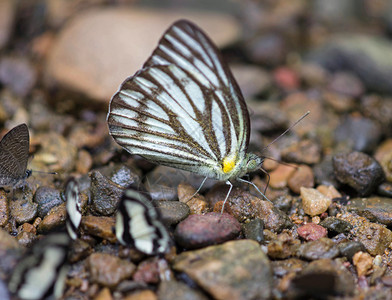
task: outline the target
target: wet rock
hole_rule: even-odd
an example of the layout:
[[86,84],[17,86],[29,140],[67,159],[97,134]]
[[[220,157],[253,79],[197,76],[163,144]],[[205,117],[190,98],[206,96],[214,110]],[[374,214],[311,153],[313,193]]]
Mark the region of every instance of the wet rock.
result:
[[377,121],[381,126],[381,130],[385,136],[390,136],[390,128],[392,128],[392,102],[390,99],[377,94],[370,94],[372,95],[367,95],[361,98],[360,101],[361,108],[360,109],[364,116]]
[[380,184],[377,189],[377,193],[383,196],[385,196],[391,198],[392,198],[392,182],[385,182],[381,184]]
[[9,212],[9,206],[5,191],[1,190],[0,191],[0,227],[1,227],[5,226],[8,222]]
[[350,204],[348,206],[349,211],[354,211],[359,215],[365,217],[372,222],[380,223],[388,226],[392,225],[392,198],[374,197],[368,198],[354,198],[350,200]]
[[272,274],[270,264],[268,258],[262,251],[258,242],[247,240],[240,240],[238,241],[231,241],[222,245],[212,246],[198,250],[184,252],[176,257],[173,262],[173,269],[178,272],[183,272],[189,276],[195,283],[203,289],[215,299],[268,299],[271,297],[272,279]]
[[29,94],[35,83],[37,79],[37,75],[35,70],[28,60],[26,58],[18,57],[3,57],[0,61],[0,82],[11,90],[18,96],[23,97]]
[[95,236],[100,238],[105,239],[111,242],[115,242],[117,240],[113,231],[115,227],[115,218],[106,217],[88,216],[83,216],[81,222],[81,227],[84,233]]
[[316,260],[325,258],[329,258],[331,259],[337,257],[339,254],[339,250],[335,244],[331,239],[326,238],[322,238],[315,241],[308,242],[300,246],[298,250],[298,256],[305,259],[310,260]]
[[135,269],[135,265],[130,262],[126,260],[119,259],[118,257],[109,254],[103,253],[92,253],[87,259],[87,266],[92,282],[94,282],[107,287],[112,288],[119,284],[123,280],[130,277],[133,273]]
[[174,280],[168,281],[162,281],[159,286],[157,293],[158,299],[163,300],[181,299],[196,300],[206,300],[209,298],[201,292],[195,289],[190,287],[184,283],[180,281]]
[[268,73],[257,66],[249,65],[241,65],[237,64],[235,65],[230,65],[230,68],[240,87],[242,93],[245,99],[247,99],[258,94],[266,91],[271,85],[271,80]]
[[102,175],[100,171],[94,171],[90,174],[91,182],[91,209],[95,212],[100,215],[108,216],[113,214],[117,209],[118,203],[123,193],[123,188],[106,177]]
[[172,225],[177,224],[183,220],[190,214],[190,210],[188,206],[184,203],[182,203],[178,201],[153,201],[154,206],[158,209],[161,215],[161,217],[163,221],[167,226],[171,226]]
[[257,218],[251,220],[247,223],[243,224],[242,228],[244,235],[246,239],[250,239],[259,242],[257,243],[262,243],[264,240],[264,236],[263,231],[264,227],[264,223],[261,219]]
[[118,169],[114,169],[113,172],[112,176],[110,178],[114,183],[120,186],[125,188],[132,184],[141,185],[141,181],[139,175],[130,169],[124,166],[120,166]]
[[369,222],[363,217],[358,216],[349,213],[345,213],[340,216],[340,218],[350,223],[354,227],[351,231],[355,241],[361,242],[364,246],[369,254],[373,255],[382,255],[387,247],[388,247],[392,241],[392,232],[383,225],[378,224]]
[[353,258],[353,263],[356,268],[358,276],[362,276],[367,275],[367,274],[372,267],[373,258],[369,254],[365,252],[360,251],[356,253]]
[[302,226],[301,226],[297,229],[298,235],[302,238],[307,241],[314,241],[326,236],[327,234],[327,230],[322,226],[313,223],[309,223]]
[[321,158],[321,151],[322,149],[320,144],[314,141],[305,139],[293,144],[286,148],[282,150],[281,156],[284,161],[302,164],[315,164],[320,162]]
[[362,118],[349,116],[343,120],[341,124],[337,127],[335,131],[334,136],[336,142],[344,144],[346,148],[356,151],[366,152],[370,152],[374,150],[379,141],[381,137],[381,128],[377,123],[370,119],[361,117]]
[[300,246],[300,240],[284,232],[283,232],[269,242],[267,249],[268,256],[273,259],[287,259],[287,258],[295,256],[299,246]]
[[[186,11],[176,12],[158,10],[117,7],[99,9],[89,10],[83,10],[64,27],[54,44],[49,56],[47,67],[47,78],[72,90],[84,93],[91,98],[106,102],[124,79],[133,74],[141,67],[155,47],[164,30],[177,19],[191,19],[207,31],[209,36],[220,46],[232,41],[239,33],[239,29],[234,19],[229,15],[213,13],[199,13]],[[95,44],[94,51],[91,50],[91,44]],[[138,24],[148,24],[142,28]],[[119,38],[124,36],[131,37],[128,39]]]
[[334,173],[334,170],[332,162],[333,157],[330,155],[326,155],[320,163],[314,166],[313,170],[315,177],[316,184],[317,183],[323,185],[327,185],[338,186]]
[[42,233],[46,233],[52,231],[57,228],[57,229],[66,223],[65,222],[65,221],[67,217],[66,205],[67,204],[63,203],[61,205],[53,207],[43,219],[41,223],[40,223],[38,227],[38,231]]
[[203,196],[199,194],[194,194],[196,193],[196,189],[194,189],[191,185],[183,183],[182,183],[180,184],[179,184],[177,189],[178,197],[180,202],[185,203],[189,206],[191,215],[192,214],[203,214],[208,212],[209,210],[209,206],[204,196]]
[[289,259],[271,261],[271,264],[274,272],[273,272],[275,276],[282,277],[288,274],[294,274],[300,272],[308,263],[304,261],[297,258],[287,258]]
[[191,215],[186,219],[177,225],[174,235],[177,243],[182,247],[189,249],[196,249],[210,245],[217,244],[236,238],[239,234],[241,230],[241,226],[237,220],[232,216],[227,214],[212,213],[208,213],[204,215]]
[[388,94],[392,93],[392,84],[390,83],[391,73],[391,64],[389,59],[392,47],[391,43],[385,39],[376,36],[356,35],[352,35],[337,36],[329,40],[329,43],[309,55],[310,60],[319,64],[328,70],[335,72],[340,70],[354,73],[358,76],[368,89]]
[[300,190],[302,201],[303,208],[305,213],[311,216],[315,216],[327,211],[328,207],[330,206],[332,202],[331,198],[328,197],[324,195],[317,190],[316,189],[308,188],[301,187]]
[[91,254],[93,250],[90,244],[80,239],[78,239],[73,242],[71,249],[70,247],[69,256],[69,260],[71,263],[75,263],[85,258]]
[[310,188],[314,186],[314,177],[312,169],[306,165],[300,165],[290,177],[288,180],[288,186],[290,190],[297,194],[301,193],[300,192],[300,188],[303,187]]
[[32,201],[25,199],[21,199],[23,200],[14,200],[10,202],[10,213],[11,215],[19,225],[27,222],[31,222],[37,215],[38,211],[38,204],[32,202]]
[[345,221],[335,217],[327,217],[327,218],[323,220],[320,224],[322,226],[327,229],[330,235],[336,235],[342,233],[348,233],[352,229],[352,225],[349,223]]
[[351,262],[355,254],[356,253],[360,251],[364,252],[366,250],[363,244],[359,242],[353,241],[349,241],[347,242],[343,242],[338,244],[338,246],[341,256],[346,257]]
[[387,181],[392,182],[392,163],[391,165],[392,157],[392,139],[388,139],[380,145],[377,150],[374,156],[377,161],[379,162],[383,169],[385,174],[386,178]]
[[50,187],[44,186],[40,186],[36,191],[36,192],[34,196],[34,202],[38,204],[38,215],[39,217],[44,218],[52,208],[59,205],[63,203],[63,201],[58,190]]
[[293,279],[292,283],[294,291],[292,293],[289,297],[304,298],[323,298],[329,296],[345,295],[345,296],[353,294],[355,289],[355,278],[340,260],[320,259],[310,263]]
[[337,154],[333,157],[333,164],[335,176],[340,182],[348,185],[354,189],[361,196],[369,195],[384,179],[384,174],[382,168],[376,160],[364,153],[358,152],[352,152],[347,154],[343,153]]

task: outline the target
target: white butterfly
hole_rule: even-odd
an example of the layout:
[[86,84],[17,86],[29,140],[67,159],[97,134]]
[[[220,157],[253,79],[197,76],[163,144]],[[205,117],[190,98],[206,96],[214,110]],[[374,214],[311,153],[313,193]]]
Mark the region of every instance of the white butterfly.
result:
[[140,155],[156,163],[193,172],[211,178],[224,181],[231,186],[226,198],[225,202],[232,188],[232,180],[246,181],[240,178],[248,173],[260,168],[264,158],[247,152],[250,133],[249,113],[240,89],[216,46],[197,26],[186,20],[181,20],[174,23],[164,34],[156,48],[141,70],[125,80],[111,99],[107,119],[110,133],[116,141],[130,153]]

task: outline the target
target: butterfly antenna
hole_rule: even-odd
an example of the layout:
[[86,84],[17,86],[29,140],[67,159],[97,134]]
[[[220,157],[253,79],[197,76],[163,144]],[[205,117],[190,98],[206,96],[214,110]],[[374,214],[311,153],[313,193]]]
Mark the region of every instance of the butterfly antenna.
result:
[[[264,159],[269,159],[278,163],[284,165],[297,169],[299,169],[299,167],[283,161],[266,156],[263,156]],[[259,169],[262,170],[265,174],[269,174],[266,171],[261,168]]]
[[310,111],[308,111],[303,115],[294,123],[282,133],[266,146],[261,150],[263,151],[278,140],[284,135],[288,132],[301,121],[308,115],[310,114]]
[[48,172],[35,170],[31,170],[32,172],[37,173],[46,174],[55,175],[59,174],[56,172]]

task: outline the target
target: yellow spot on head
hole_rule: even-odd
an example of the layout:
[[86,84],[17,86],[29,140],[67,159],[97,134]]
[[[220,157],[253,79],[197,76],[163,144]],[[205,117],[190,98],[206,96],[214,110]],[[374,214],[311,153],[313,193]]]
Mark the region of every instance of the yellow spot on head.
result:
[[223,159],[223,164],[222,162],[223,167],[223,169],[222,167],[224,173],[228,173],[235,167],[236,161],[236,155],[231,155],[233,156],[228,156]]

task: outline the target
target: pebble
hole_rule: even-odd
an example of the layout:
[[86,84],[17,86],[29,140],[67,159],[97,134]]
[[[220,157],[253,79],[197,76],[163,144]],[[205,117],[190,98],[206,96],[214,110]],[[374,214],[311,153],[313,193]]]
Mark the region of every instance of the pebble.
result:
[[115,219],[111,217],[93,216],[83,216],[81,222],[81,227],[84,233],[104,239],[105,239],[113,243],[117,241],[117,240],[113,231],[115,227]]
[[258,94],[265,92],[269,88],[270,88],[272,83],[269,74],[258,66],[252,65],[242,65],[236,64],[234,65],[230,65],[231,70],[235,79],[236,79],[238,84],[245,99],[253,97]]
[[162,219],[164,223],[168,226],[174,225],[177,224],[183,220],[190,214],[190,210],[189,206],[184,203],[177,201],[167,201],[161,200],[163,201],[153,201],[154,206],[159,210]]
[[329,84],[329,88],[333,91],[343,95],[348,96],[352,98],[358,98],[362,95],[364,91],[364,87],[362,81],[358,77],[351,73],[345,72],[335,72],[332,76]]
[[27,58],[19,57],[9,57],[3,56],[0,60],[0,82],[18,96],[24,97],[30,93],[37,80],[37,75],[36,71],[32,65]]
[[[93,115],[93,118],[86,117],[84,122],[75,122],[70,129],[68,140],[75,146],[79,149],[85,148],[90,149],[99,148],[105,141],[108,136],[108,129],[107,124],[102,117],[100,118]],[[95,125],[90,124],[94,121]],[[93,158],[97,159],[96,157]]]
[[360,251],[365,252],[366,250],[363,244],[359,242],[355,241],[349,241],[345,242],[342,242],[338,244],[339,252],[340,250],[340,255],[347,258],[351,263],[355,254],[356,253]]
[[384,173],[379,163],[373,157],[361,152],[353,152],[349,153],[344,153],[336,154],[333,158],[333,164],[335,176],[341,183],[349,185],[352,188],[361,196],[370,195],[384,179]]
[[287,258],[289,259],[279,260],[275,260],[271,261],[271,264],[274,272],[273,272],[275,276],[277,276],[281,278],[286,275],[291,274],[293,275],[303,270],[303,268],[309,263],[304,261],[297,258]]
[[87,242],[81,239],[76,239],[73,243],[68,255],[70,263],[75,263],[89,256],[93,251],[91,245]]
[[373,259],[371,255],[365,252],[359,251],[353,257],[353,263],[356,268],[358,276],[364,276],[368,274],[372,267]]
[[341,233],[345,233],[345,234],[349,233],[352,228],[352,225],[348,222],[340,219],[336,217],[328,217],[319,224],[328,230],[328,233],[332,235],[336,235]]
[[113,299],[111,295],[110,289],[106,288],[104,288],[100,290],[98,294],[94,297],[94,300],[111,300]]
[[264,223],[261,219],[257,218],[255,218],[246,223],[245,222],[242,226],[242,230],[246,239],[250,239],[255,241],[261,244],[264,240],[264,232],[263,234],[264,227]]
[[[100,102],[107,102],[123,80],[140,69],[150,54],[156,46],[159,39],[168,26],[176,20],[181,19],[190,19],[206,30],[211,38],[220,46],[231,42],[238,37],[240,30],[234,18],[228,14],[208,13],[187,12],[183,10],[179,12],[148,9],[119,7],[105,7],[100,9],[82,10],[70,21],[61,30],[49,54],[47,65],[47,76],[50,80],[49,85],[58,84],[69,89],[80,92]],[[95,46],[92,53],[91,45]],[[142,28],[139,24],[145,24]]]
[[324,195],[317,190],[312,188],[310,188],[300,187],[300,192],[302,200],[302,205],[305,213],[311,216],[314,216],[319,215],[327,211],[328,207],[330,206],[332,202],[331,198],[328,197]]
[[375,197],[365,198],[355,198],[351,199],[349,204],[347,207],[349,211],[353,211],[359,215],[367,218],[370,222],[380,223],[388,226],[392,225],[392,198],[379,197]]
[[272,295],[272,272],[269,260],[262,250],[257,242],[249,240],[240,240],[236,241],[230,241],[220,245],[212,246],[198,250],[184,252],[174,258],[172,265],[175,271],[184,273],[188,276],[214,299],[230,299],[234,300],[245,299],[269,299]]
[[204,247],[210,245],[219,244],[237,237],[241,231],[241,225],[234,217],[228,214],[210,213],[203,215],[191,215],[183,221],[178,224],[173,235],[177,244],[186,249],[195,249]]
[[267,247],[267,252],[268,256],[272,259],[287,259],[287,258],[295,256],[299,246],[300,246],[300,240],[296,239],[292,236],[284,232],[280,234],[275,238],[270,241]]
[[351,233],[353,236],[353,240],[356,241],[361,242],[364,246],[367,252],[373,256],[378,255],[382,255],[384,252],[390,245],[392,241],[392,232],[383,225],[369,222],[366,218],[358,216],[354,214],[348,213],[344,213],[339,218],[348,222],[353,226]]
[[12,32],[12,27],[13,27],[16,9],[17,6],[15,4],[12,0],[3,0],[1,1],[0,2],[0,50],[2,50],[6,45],[7,44]]
[[293,91],[298,89],[299,85],[299,77],[296,71],[290,68],[286,67],[282,66],[284,67],[278,67],[278,68],[274,70],[273,75],[274,80],[277,86],[286,91]]
[[302,238],[307,241],[314,241],[326,236],[327,236],[327,230],[322,226],[313,223],[309,223],[302,226],[301,226],[297,229],[298,235]]
[[15,220],[17,224],[22,224],[24,223],[33,221],[37,216],[38,212],[38,204],[26,199],[21,199],[23,200],[14,200],[10,201],[10,214]]
[[114,214],[116,212],[118,204],[123,193],[123,188],[117,184],[110,180],[99,171],[93,171],[90,173],[91,183],[91,209],[95,212],[100,215],[107,216]]
[[336,189],[333,185],[318,185],[316,189],[320,192],[327,197],[331,198],[332,199],[337,198],[341,198],[342,196]]
[[93,160],[92,157],[88,151],[83,149],[80,149],[78,152],[77,159],[75,167],[77,172],[80,174],[87,174],[90,170],[93,164]]
[[336,179],[334,174],[334,170],[332,162],[333,156],[331,155],[325,155],[321,162],[313,167],[313,170],[315,178],[316,183],[320,184],[321,185],[327,185],[338,186],[338,183]]
[[195,194],[197,190],[190,185],[186,183],[182,183],[178,185],[177,190],[178,198],[180,202],[185,203],[189,206],[191,215],[192,214],[203,214],[208,212],[209,210],[209,206],[204,196],[203,196],[199,194]]
[[380,195],[388,197],[388,198],[392,198],[392,182],[383,182],[385,183],[380,184],[377,189],[377,193]]
[[[186,284],[180,281],[174,280],[168,281],[162,281],[158,288],[157,295],[157,299],[162,300],[182,299],[197,300],[205,300],[210,299],[200,291],[190,287]],[[140,300],[145,300],[144,299],[138,299]]]
[[386,178],[387,181],[392,182],[392,163],[391,165],[392,157],[392,138],[390,138],[383,142],[377,149],[374,155],[374,158],[379,162],[383,169],[385,174]]
[[103,253],[92,253],[87,259],[87,268],[91,277],[91,281],[99,284],[106,287],[112,288],[119,284],[123,280],[130,277],[134,273],[135,269],[135,265],[127,260],[123,260],[115,256],[109,254]]
[[[118,167],[113,168],[112,173],[110,179],[112,181],[116,184],[122,187],[127,188],[129,185],[137,183],[136,184],[141,186],[141,181],[139,175],[134,171],[124,166],[120,166],[117,168]],[[141,187],[142,190],[145,187]]]
[[56,189],[49,187],[45,186],[41,186],[37,188],[37,189],[34,196],[34,202],[38,204],[38,215],[40,218],[44,218],[48,213],[51,209],[63,203],[64,202],[60,196],[60,192]]
[[[280,130],[285,130],[288,125],[288,121],[287,117],[285,113],[276,102],[268,101],[260,101],[249,99],[247,99],[246,103],[250,112],[252,116],[250,122],[251,120],[251,132],[272,132]],[[261,143],[258,147],[262,147]],[[270,146],[273,147],[274,143]]]
[[20,245],[25,247],[27,248],[31,247],[33,243],[37,240],[37,235],[31,232],[20,232],[16,237],[17,240]]
[[0,227],[4,227],[8,222],[9,216],[9,206],[6,193],[4,190],[0,190]]
[[269,185],[273,188],[282,188],[287,186],[287,183],[289,179],[295,171],[295,168],[292,167],[287,165],[280,164],[276,169],[269,173],[270,177]]
[[133,292],[133,293],[122,298],[124,300],[158,300],[158,298],[156,294],[153,291],[145,289],[144,290],[140,290]]
[[357,104],[356,100],[357,99],[337,93],[337,92],[328,91],[323,94],[323,97],[328,105],[331,106],[334,111],[341,114],[344,113],[349,113],[354,110],[356,109]]
[[314,185],[314,175],[312,170],[309,166],[305,165],[300,165],[290,177],[289,176],[288,182],[288,186],[292,192],[297,193],[295,194],[300,194],[300,189],[301,187],[312,188]]
[[283,160],[289,162],[301,164],[316,164],[320,162],[321,158],[321,153],[322,149],[320,144],[317,142],[309,139],[305,139],[294,143],[288,147],[282,150],[281,155]]
[[365,152],[369,152],[373,151],[378,144],[380,140],[381,136],[381,127],[374,121],[370,119],[362,117],[354,117],[350,116],[343,119],[340,125],[335,129],[334,138],[336,143],[342,143],[348,149],[356,151]]
[[[375,94],[370,94],[363,96],[360,100],[360,111],[366,116],[374,120],[377,120],[377,123],[379,123],[384,136],[389,137],[390,132],[390,128],[392,128],[392,103],[389,98],[381,95]],[[389,139],[386,139],[384,143],[381,144],[387,143]],[[376,145],[379,147],[381,145]]]
[[64,225],[67,217],[66,204],[62,203],[63,204],[53,207],[43,219],[41,223],[39,224],[38,228],[38,232],[43,233],[47,233],[54,230],[54,229],[58,229],[60,226]]
[[311,241],[303,244],[299,247],[297,255],[303,259],[312,260],[317,260],[325,258],[333,259],[339,255],[339,250],[335,243],[329,238],[324,237],[315,241]]

